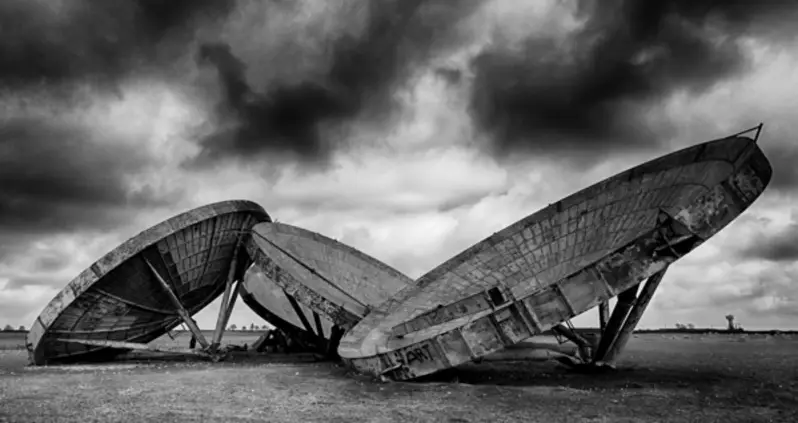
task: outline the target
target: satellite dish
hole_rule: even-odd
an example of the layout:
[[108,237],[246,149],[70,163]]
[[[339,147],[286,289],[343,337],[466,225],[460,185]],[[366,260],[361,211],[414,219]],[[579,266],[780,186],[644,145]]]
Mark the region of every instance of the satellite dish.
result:
[[68,284],[45,308],[33,324],[26,338],[31,364],[108,359],[132,346],[152,341],[188,320],[190,326],[195,327],[190,317],[210,303],[225,291],[229,273],[242,275],[251,262],[243,247],[243,241],[252,226],[260,222],[267,222],[271,219],[261,206],[249,201],[226,201],[200,207],[178,215],[138,234],[102,257]]
[[[763,192],[773,173],[770,164],[752,138],[734,136],[687,148],[634,167],[580,191],[517,222],[460,253],[406,287],[372,311],[343,337],[338,351],[343,360],[359,371],[407,380],[466,363],[552,328],[619,295],[618,305],[597,350],[599,361],[612,351],[619,338],[627,339],[668,265],[706,241],[743,212]],[[646,289],[637,297],[637,287],[647,278]]]
[[409,277],[376,259],[349,246],[317,233],[286,224],[265,222],[254,226],[247,250],[257,266],[253,266],[242,284],[242,299],[257,313],[266,320],[278,327],[304,331],[319,338],[330,339],[335,327],[340,329],[338,336],[358,322],[374,307],[382,303],[412,281]]

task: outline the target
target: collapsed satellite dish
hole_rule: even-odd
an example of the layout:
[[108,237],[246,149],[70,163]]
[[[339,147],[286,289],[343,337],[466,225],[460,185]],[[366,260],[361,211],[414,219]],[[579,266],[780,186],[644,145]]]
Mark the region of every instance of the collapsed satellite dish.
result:
[[243,247],[243,241],[252,226],[260,222],[269,222],[270,218],[263,208],[249,201],[228,201],[207,205],[178,215],[138,234],[104,256],[70,282],[45,308],[33,324],[27,336],[27,346],[32,364],[107,359],[121,352],[156,339],[182,323],[187,323],[193,332],[196,327],[189,317],[206,306],[226,290],[229,281],[228,274],[242,275],[251,262]]
[[[592,362],[610,361],[640,318],[667,266],[711,237],[749,207],[770,182],[772,170],[768,161],[753,139],[737,135],[690,147],[637,166],[580,191],[521,220],[455,256],[414,282],[372,311],[341,340],[338,354],[355,369],[398,379],[410,379],[468,362],[547,330],[561,327],[560,323],[619,296],[618,304],[608,322],[604,316],[601,343],[594,347]],[[646,278],[650,278],[639,297],[636,290]]]
[[245,276],[240,289],[241,298],[244,303],[259,316],[274,326],[288,333],[294,340],[311,338],[317,341],[328,341],[334,329],[334,324],[328,319],[319,315],[287,294],[284,289],[268,278],[258,266],[252,266]]
[[380,304],[412,281],[409,277],[376,259],[353,248],[317,233],[293,226],[279,223],[260,223],[254,227],[246,249],[260,270],[252,269],[242,285],[242,299],[259,315],[277,327],[301,330],[327,340],[334,338],[335,346],[342,333],[358,322],[374,307]]

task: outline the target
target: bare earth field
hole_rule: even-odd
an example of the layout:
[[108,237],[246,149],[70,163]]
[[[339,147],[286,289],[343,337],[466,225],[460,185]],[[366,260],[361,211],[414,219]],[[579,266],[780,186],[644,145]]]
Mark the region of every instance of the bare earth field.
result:
[[[137,422],[146,421],[199,422],[204,421],[237,422],[261,421],[276,422],[493,422],[510,421],[541,422],[798,422],[798,337],[758,335],[701,335],[639,334],[632,339],[616,373],[585,375],[564,371],[551,361],[486,361],[438,374],[423,383],[381,383],[362,376],[355,376],[333,363],[287,363],[277,356],[243,357],[217,364],[183,361],[40,367],[27,367],[25,350],[0,351],[0,422]],[[258,334],[230,332],[227,343],[251,343]],[[519,347],[502,353],[504,359],[522,359],[530,353]],[[189,339],[183,335],[175,341],[166,338],[155,342],[185,346]]]

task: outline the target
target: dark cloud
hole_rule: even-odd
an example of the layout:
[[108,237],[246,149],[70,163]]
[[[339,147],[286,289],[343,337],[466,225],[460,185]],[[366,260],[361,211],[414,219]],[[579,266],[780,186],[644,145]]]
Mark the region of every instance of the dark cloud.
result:
[[11,236],[26,237],[38,234],[65,233],[80,229],[107,230],[125,221],[140,208],[162,205],[170,201],[146,190],[133,191],[130,187],[130,178],[146,169],[149,157],[133,148],[110,140],[96,141],[87,127],[43,120],[21,119],[0,122],[0,233],[8,243]]
[[566,41],[539,37],[527,39],[519,51],[501,45],[489,47],[474,59],[472,65],[475,75],[470,111],[476,125],[492,138],[491,149],[502,156],[518,149],[541,153],[584,151],[599,153],[626,148],[652,146],[665,128],[648,128],[645,118],[648,108],[666,95],[682,90],[697,93],[746,69],[747,60],[739,42],[744,34],[774,38],[794,33],[791,27],[795,20],[798,3],[775,0],[768,1],[716,0],[581,0],[577,13],[586,18],[586,25]]
[[[438,53],[460,40],[458,24],[482,3],[477,0],[376,0],[358,3],[368,16],[365,29],[357,35],[347,34],[337,35],[328,42],[329,59],[314,77],[282,84],[272,84],[265,92],[255,92],[245,72],[246,66],[235,54],[235,49],[227,45],[209,43],[202,46],[199,53],[200,60],[216,67],[225,97],[220,105],[222,118],[232,121],[231,127],[223,127],[202,141],[204,159],[230,156],[247,157],[263,152],[288,152],[309,160],[323,159],[332,148],[322,134],[324,127],[347,122],[355,118],[380,120],[389,116],[394,104],[394,92],[413,76],[414,71]],[[269,51],[264,51],[262,59],[268,60]]]
[[753,259],[761,259],[776,262],[798,262],[798,223],[794,222],[778,233],[768,236],[761,236],[756,239],[749,245],[742,250],[741,255],[746,258]]
[[771,163],[773,170],[773,175],[768,188],[784,192],[793,192],[798,193],[798,140],[788,138],[772,137],[767,133],[760,144],[768,159]]
[[456,84],[460,82],[462,78],[462,72],[460,69],[452,68],[442,67],[435,70],[435,74],[440,78],[450,84]]
[[234,2],[222,0],[105,0],[98,2],[90,0],[64,0],[56,2],[20,0],[7,0],[0,3],[0,87],[18,88],[22,86],[43,84],[56,85],[74,82],[113,83],[126,75],[150,67],[164,65],[182,51],[193,36],[190,25],[202,17],[213,18],[228,13]]
[[[6,107],[16,117],[0,119],[0,234],[4,244],[0,249],[0,260],[22,250],[32,239],[44,234],[68,233],[83,229],[104,230],[125,222],[141,208],[167,202],[147,188],[132,192],[127,179],[146,168],[149,159],[136,149],[116,144],[114,140],[90,127],[60,122],[57,117],[67,109],[72,111],[83,103],[92,103],[93,99],[78,90],[86,86],[118,92],[119,85],[138,72],[168,73],[176,57],[186,53],[198,23],[215,19],[230,11],[235,2],[218,0],[79,0],[43,1],[9,0],[0,2],[0,89]],[[24,118],[31,109],[50,109],[52,116]],[[44,106],[39,96],[44,96],[48,100]]]
[[[0,230],[5,246],[0,249],[0,259],[22,250],[38,236],[87,230],[98,231],[117,228],[143,208],[167,204],[173,201],[154,192],[151,187],[131,190],[130,178],[146,170],[150,159],[145,153],[89,126],[67,123],[58,116],[94,100],[78,90],[85,86],[115,90],[129,77],[140,72],[166,74],[179,56],[186,54],[198,26],[225,16],[235,6],[235,1],[215,0],[65,0],[55,2],[18,0],[0,1],[0,91],[8,101],[3,104],[15,116],[0,120]],[[50,109],[48,117],[41,117],[42,109]]]
[[[67,109],[74,111],[79,102],[92,103],[92,99],[77,90],[86,86],[117,91],[119,84],[136,72],[167,72],[177,56],[185,53],[199,22],[215,19],[230,11],[235,2],[218,0],[72,0],[50,1],[9,0],[0,2],[0,84],[5,107],[16,117],[7,117],[0,121],[0,233],[6,246],[0,248],[0,257],[6,256],[37,234],[61,233],[86,228],[101,230],[114,227],[137,209],[162,201],[148,188],[133,192],[129,188],[127,178],[145,168],[148,159],[135,149],[114,144],[115,140],[89,127],[60,122],[57,117]],[[52,116],[24,118],[31,109],[49,109]],[[39,96],[44,96],[48,100],[44,106]]]

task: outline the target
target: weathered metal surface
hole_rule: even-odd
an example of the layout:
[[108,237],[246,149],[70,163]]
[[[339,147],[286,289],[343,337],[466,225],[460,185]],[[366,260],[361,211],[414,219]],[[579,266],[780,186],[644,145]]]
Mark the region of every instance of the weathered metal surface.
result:
[[[33,324],[26,340],[31,364],[76,360],[89,360],[115,355],[119,349],[62,341],[58,339],[80,339],[140,343],[146,343],[159,337],[182,323],[179,313],[163,287],[145,261],[149,261],[189,314],[194,314],[222,294],[234,254],[235,245],[256,223],[270,221],[268,214],[256,203],[235,200],[211,204],[181,214],[143,231],[105,255],[69,283],[45,308]],[[251,264],[250,258],[243,254],[237,263],[239,275]]]
[[772,171],[763,153],[750,138],[735,136],[690,147],[648,162],[607,179],[574,194],[510,226],[468,249],[426,274],[375,309],[347,333],[338,349],[341,357],[355,369],[374,374],[385,373],[396,379],[410,379],[472,360],[517,342],[522,336],[537,334],[602,303],[660,271],[716,233],[747,208],[762,192],[770,180]]
[[278,327],[289,325],[298,330],[315,333],[311,320],[316,321],[314,313],[318,314],[323,331],[321,338],[329,339],[333,326],[337,325],[345,330],[353,326],[373,307],[380,304],[413,280],[374,258],[346,245],[316,233],[292,226],[278,223],[265,223],[254,226],[252,235],[247,243],[247,250],[257,264],[248,273],[242,286],[242,299],[266,320]]

